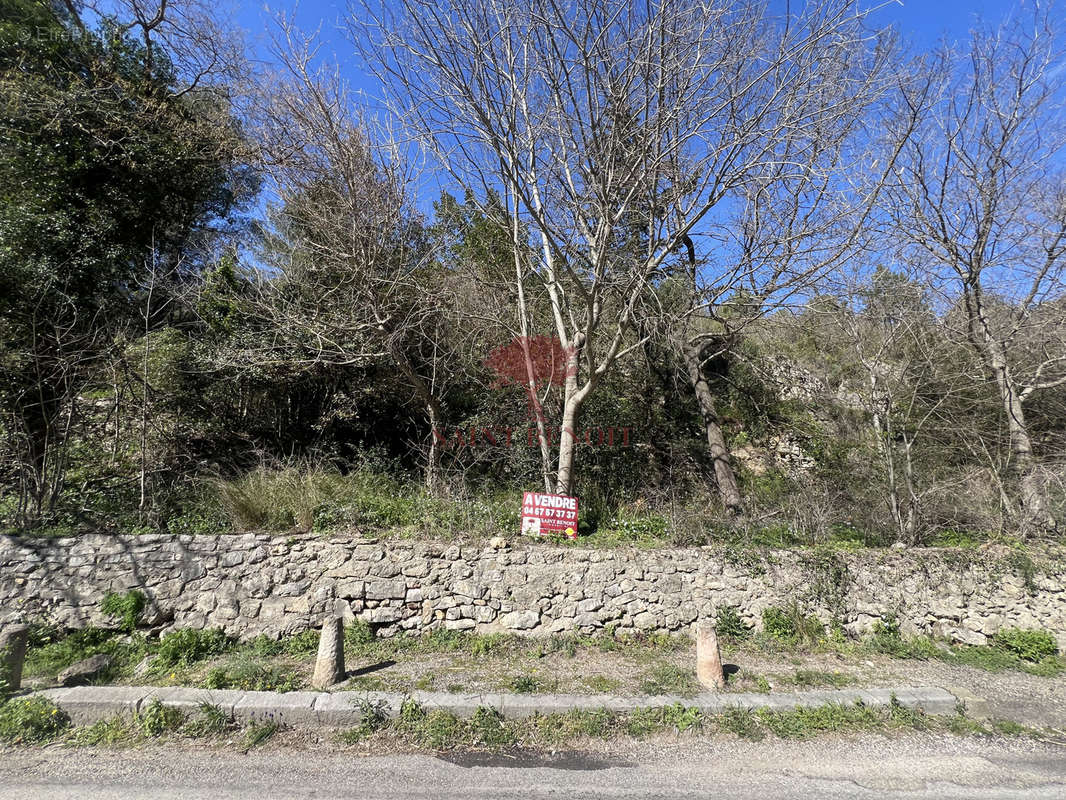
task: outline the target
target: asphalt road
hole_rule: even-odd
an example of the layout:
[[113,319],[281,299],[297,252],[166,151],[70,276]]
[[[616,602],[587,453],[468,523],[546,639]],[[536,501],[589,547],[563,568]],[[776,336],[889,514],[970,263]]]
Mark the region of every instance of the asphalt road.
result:
[[545,756],[522,753],[436,757],[428,755],[364,756],[328,747],[287,747],[277,743],[245,755],[231,749],[188,746],[156,746],[138,750],[69,749],[57,747],[0,751],[0,799],[39,798],[46,800],[128,800],[135,797],[156,800],[292,800],[296,798],[356,798],[453,800],[567,798],[737,798],[755,800],[782,798],[1056,798],[1066,797],[1066,747],[1023,740],[964,738],[926,734],[887,739],[877,735],[798,742],[771,740],[755,743],[712,740],[662,740],[627,746],[605,745],[603,752],[567,753]]

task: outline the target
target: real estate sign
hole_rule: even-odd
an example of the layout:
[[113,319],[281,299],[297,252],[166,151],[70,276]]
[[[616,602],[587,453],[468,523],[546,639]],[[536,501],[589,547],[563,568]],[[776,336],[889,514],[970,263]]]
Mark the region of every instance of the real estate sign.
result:
[[574,537],[578,528],[578,499],[571,496],[525,492],[523,500],[522,519],[522,534],[543,535],[553,532],[563,532],[570,536]]

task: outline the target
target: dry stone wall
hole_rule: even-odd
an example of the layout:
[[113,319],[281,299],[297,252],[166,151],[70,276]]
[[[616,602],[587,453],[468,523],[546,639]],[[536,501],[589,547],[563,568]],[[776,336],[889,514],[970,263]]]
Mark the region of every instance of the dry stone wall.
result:
[[318,626],[330,612],[366,620],[383,635],[438,628],[537,635],[564,632],[684,631],[695,621],[714,618],[719,607],[733,605],[748,623],[758,627],[763,609],[795,602],[827,623],[837,619],[848,631],[863,632],[885,613],[895,614],[905,631],[931,633],[979,644],[1002,627],[1046,628],[1066,647],[1066,567],[1059,553],[1033,564],[1000,556],[946,550],[870,551],[843,553],[776,551],[762,555],[710,548],[655,550],[601,550],[499,541],[479,545],[428,543],[340,536],[192,535],[88,536],[50,540],[0,536],[0,623],[42,621],[69,627],[108,623],[99,606],[109,592],[143,591],[150,602],[146,622],[161,629],[218,627],[237,637],[279,636]]

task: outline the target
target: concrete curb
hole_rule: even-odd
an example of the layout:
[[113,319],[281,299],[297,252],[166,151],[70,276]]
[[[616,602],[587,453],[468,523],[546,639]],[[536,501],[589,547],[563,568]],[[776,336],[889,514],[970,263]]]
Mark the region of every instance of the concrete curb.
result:
[[939,687],[908,687],[765,694],[747,693],[700,694],[689,698],[670,695],[627,697],[608,695],[520,694],[457,694],[415,691],[409,694],[378,692],[296,692],[286,693],[167,687],[86,686],[43,690],[35,693],[57,704],[77,724],[90,724],[119,715],[131,716],[144,710],[155,700],[196,717],[202,704],[216,705],[226,714],[239,722],[275,722],[289,726],[343,728],[355,726],[362,719],[363,707],[370,706],[391,717],[397,716],[404,701],[411,698],[429,709],[447,710],[460,717],[470,717],[478,707],[495,708],[504,718],[520,719],[535,714],[561,713],[573,710],[606,710],[622,712],[680,704],[713,715],[735,708],[783,711],[834,704],[860,703],[873,709],[889,706],[894,696],[902,706],[932,714],[953,714],[962,698]]

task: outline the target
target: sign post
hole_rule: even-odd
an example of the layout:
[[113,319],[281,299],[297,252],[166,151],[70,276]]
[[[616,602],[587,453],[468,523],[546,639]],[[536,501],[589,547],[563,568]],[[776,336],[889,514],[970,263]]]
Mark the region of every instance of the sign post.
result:
[[564,533],[569,539],[576,539],[578,527],[578,499],[571,496],[524,492],[521,533],[528,535],[541,536],[557,532]]

